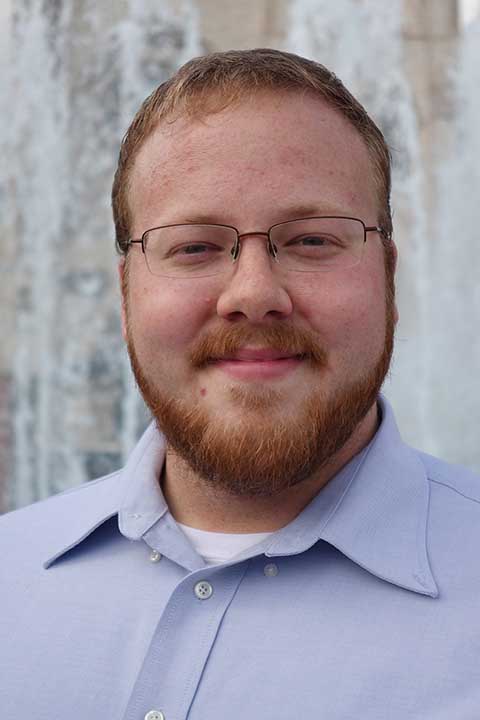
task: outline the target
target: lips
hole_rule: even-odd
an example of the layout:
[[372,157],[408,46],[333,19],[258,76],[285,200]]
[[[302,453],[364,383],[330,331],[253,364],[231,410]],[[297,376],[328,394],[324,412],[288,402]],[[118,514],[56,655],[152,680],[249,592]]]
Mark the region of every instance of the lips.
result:
[[246,349],[246,348],[237,351],[231,355],[221,356],[223,357],[211,358],[215,362],[235,361],[242,362],[270,362],[289,359],[302,359],[303,355],[294,353],[269,349]]
[[287,376],[299,367],[306,356],[299,354],[293,354],[286,351],[282,351],[265,348],[263,349],[243,348],[231,354],[211,359],[210,364],[212,368],[216,368],[233,379],[241,381],[257,381],[278,380]]

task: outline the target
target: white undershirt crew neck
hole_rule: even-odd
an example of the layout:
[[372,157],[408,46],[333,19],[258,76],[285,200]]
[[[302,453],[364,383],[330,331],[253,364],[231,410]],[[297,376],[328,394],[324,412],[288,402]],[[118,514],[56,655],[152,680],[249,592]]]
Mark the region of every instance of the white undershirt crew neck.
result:
[[198,554],[201,555],[208,564],[216,564],[226,562],[233,558],[245,550],[261,542],[274,533],[270,532],[237,534],[235,533],[221,533],[201,530],[177,523],[178,526],[186,536]]

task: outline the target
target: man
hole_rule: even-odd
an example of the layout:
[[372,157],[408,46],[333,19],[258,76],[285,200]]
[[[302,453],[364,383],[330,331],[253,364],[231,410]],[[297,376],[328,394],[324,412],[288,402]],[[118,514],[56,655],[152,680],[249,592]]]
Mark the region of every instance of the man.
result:
[[377,126],[332,73],[311,61],[280,51],[256,50],[211,55],[191,61],[146,100],[124,139],[113,189],[124,333],[135,377],[154,419],[122,471],[4,517],[0,525],[3,549],[1,717],[148,720],[274,718],[473,720],[480,712],[478,603],[480,583],[477,549],[480,538],[480,491],[475,477],[407,447],[400,439],[389,404],[378,394],[389,367],[397,314],[394,298],[395,248],[391,237],[389,152]]

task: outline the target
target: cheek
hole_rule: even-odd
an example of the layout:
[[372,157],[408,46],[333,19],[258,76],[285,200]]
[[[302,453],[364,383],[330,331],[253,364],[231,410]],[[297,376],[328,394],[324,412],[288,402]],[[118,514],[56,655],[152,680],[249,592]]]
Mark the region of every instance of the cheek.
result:
[[320,341],[325,343],[331,352],[348,349],[363,355],[378,351],[383,345],[385,334],[385,286],[382,274],[366,277],[351,273],[343,273],[341,277],[330,275],[322,277],[320,282],[303,287],[296,294],[296,306],[298,315],[303,317],[318,336]]
[[346,324],[349,332],[351,344],[358,356],[367,358],[376,357],[384,349],[386,333],[386,302],[385,287],[383,283],[373,283],[363,288],[357,297],[353,299],[350,305],[350,315]]
[[164,287],[152,292],[150,288],[144,288],[141,293],[132,294],[131,326],[135,342],[139,352],[152,352],[165,354],[177,352],[191,344],[201,329],[208,317],[211,306],[210,300],[180,289]]

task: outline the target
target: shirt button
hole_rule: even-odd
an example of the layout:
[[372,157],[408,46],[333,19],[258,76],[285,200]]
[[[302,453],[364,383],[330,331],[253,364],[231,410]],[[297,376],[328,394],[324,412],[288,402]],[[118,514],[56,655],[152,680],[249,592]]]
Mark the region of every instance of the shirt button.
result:
[[207,581],[199,581],[194,587],[194,592],[197,598],[201,600],[205,600],[211,597],[213,592],[213,588],[211,584]]
[[156,710],[152,710],[148,712],[147,712],[145,716],[144,715],[144,720],[165,720],[165,716],[164,715],[161,711]]
[[154,563],[158,562],[162,557],[161,553],[155,550],[152,550],[149,557],[151,562]]
[[269,577],[273,577],[277,575],[279,571],[278,566],[274,563],[269,563],[264,566],[264,572],[265,576]]

